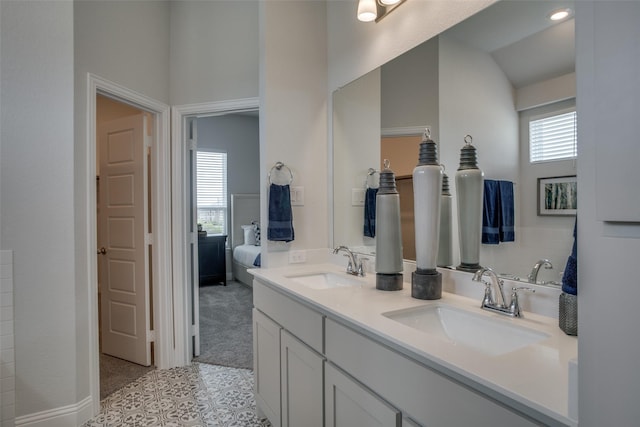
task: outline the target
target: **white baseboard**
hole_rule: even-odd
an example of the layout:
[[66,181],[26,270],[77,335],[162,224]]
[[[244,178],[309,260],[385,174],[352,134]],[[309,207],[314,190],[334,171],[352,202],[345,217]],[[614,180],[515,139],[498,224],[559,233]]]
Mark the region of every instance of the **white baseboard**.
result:
[[58,408],[18,417],[15,420],[15,427],[20,427],[24,426],[33,427],[60,427],[79,426],[93,417],[93,402],[91,396],[89,396],[77,403]]

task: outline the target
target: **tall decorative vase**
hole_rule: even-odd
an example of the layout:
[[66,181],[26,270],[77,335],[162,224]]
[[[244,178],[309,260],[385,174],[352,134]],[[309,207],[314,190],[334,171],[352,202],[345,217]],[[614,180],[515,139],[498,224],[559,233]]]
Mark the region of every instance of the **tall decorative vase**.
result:
[[443,177],[442,190],[440,198],[441,202],[440,223],[439,242],[437,262],[437,267],[447,267],[453,265],[452,236],[452,196],[449,187],[449,180],[447,174],[443,172]]
[[418,166],[413,171],[415,236],[416,254],[416,270],[412,275],[412,297],[420,299],[432,300],[441,298],[442,292],[442,275],[436,269],[437,264],[440,221],[441,195],[443,172],[437,158],[437,145],[430,137],[430,131],[426,128],[420,145]]
[[389,160],[384,159],[384,168],[380,174],[380,182],[376,200],[376,288],[380,290],[394,291],[403,289],[403,261],[399,194],[396,188],[395,175],[391,169]]
[[483,184],[484,174],[478,167],[476,149],[472,144],[472,137],[468,135],[464,137],[465,144],[461,150],[460,159],[460,164],[455,176],[458,219],[458,230],[461,262],[456,269],[469,272],[475,272],[481,268],[479,258],[482,224]]

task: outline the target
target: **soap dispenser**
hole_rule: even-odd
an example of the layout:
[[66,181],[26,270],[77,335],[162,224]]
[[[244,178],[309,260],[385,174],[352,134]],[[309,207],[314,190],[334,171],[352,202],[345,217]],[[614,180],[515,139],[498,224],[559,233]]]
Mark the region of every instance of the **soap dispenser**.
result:
[[426,128],[419,149],[419,162],[413,172],[414,214],[415,226],[416,262],[416,271],[412,273],[412,297],[419,299],[432,300],[442,298],[442,275],[436,270],[438,249],[443,171],[437,159],[437,145],[430,137],[430,129]]
[[384,159],[384,168],[380,173],[380,180],[378,192],[376,198],[376,274],[376,289],[390,291],[403,289],[403,262],[399,194],[396,188],[395,175],[391,169],[389,159]]
[[482,214],[484,183],[483,173],[478,167],[476,149],[472,144],[472,138],[469,134],[464,137],[465,144],[461,150],[460,159],[460,164],[455,176],[458,219],[458,229],[461,264],[455,268],[462,271],[475,272],[481,268],[479,257],[482,227]]

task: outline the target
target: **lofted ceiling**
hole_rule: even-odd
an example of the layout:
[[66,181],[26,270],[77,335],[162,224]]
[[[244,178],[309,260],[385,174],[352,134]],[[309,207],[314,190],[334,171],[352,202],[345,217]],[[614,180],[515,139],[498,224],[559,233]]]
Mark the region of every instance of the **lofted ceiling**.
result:
[[575,27],[573,18],[555,24],[547,18],[550,12],[562,7],[574,9],[574,1],[551,0],[503,0],[460,23],[446,32],[447,35],[491,54],[516,89],[575,71]]

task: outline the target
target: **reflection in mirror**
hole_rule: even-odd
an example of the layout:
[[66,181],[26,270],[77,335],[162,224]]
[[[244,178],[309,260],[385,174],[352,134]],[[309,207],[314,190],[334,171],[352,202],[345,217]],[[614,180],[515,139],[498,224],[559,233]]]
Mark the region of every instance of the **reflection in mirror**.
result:
[[333,132],[334,154],[334,245],[346,245],[361,252],[375,252],[375,239],[363,236],[364,198],[369,168],[380,169],[382,158],[389,158],[398,179],[403,213],[403,251],[407,259],[415,259],[411,174],[418,160],[418,146],[424,126],[430,126],[433,139],[438,143],[439,157],[450,179],[453,198],[453,266],[459,263],[455,185],[453,181],[465,135],[471,134],[478,153],[478,164],[485,174],[485,179],[506,180],[514,183],[515,241],[481,246],[480,263],[508,276],[526,281],[535,263],[541,259],[549,259],[554,268],[540,268],[537,282],[559,282],[573,242],[574,217],[537,216],[537,178],[576,175],[575,159],[530,164],[528,123],[531,119],[575,108],[574,25],[573,17],[556,24],[548,20],[549,12],[560,7],[573,7],[572,1],[501,1],[436,37],[425,42],[388,63],[334,92]]

